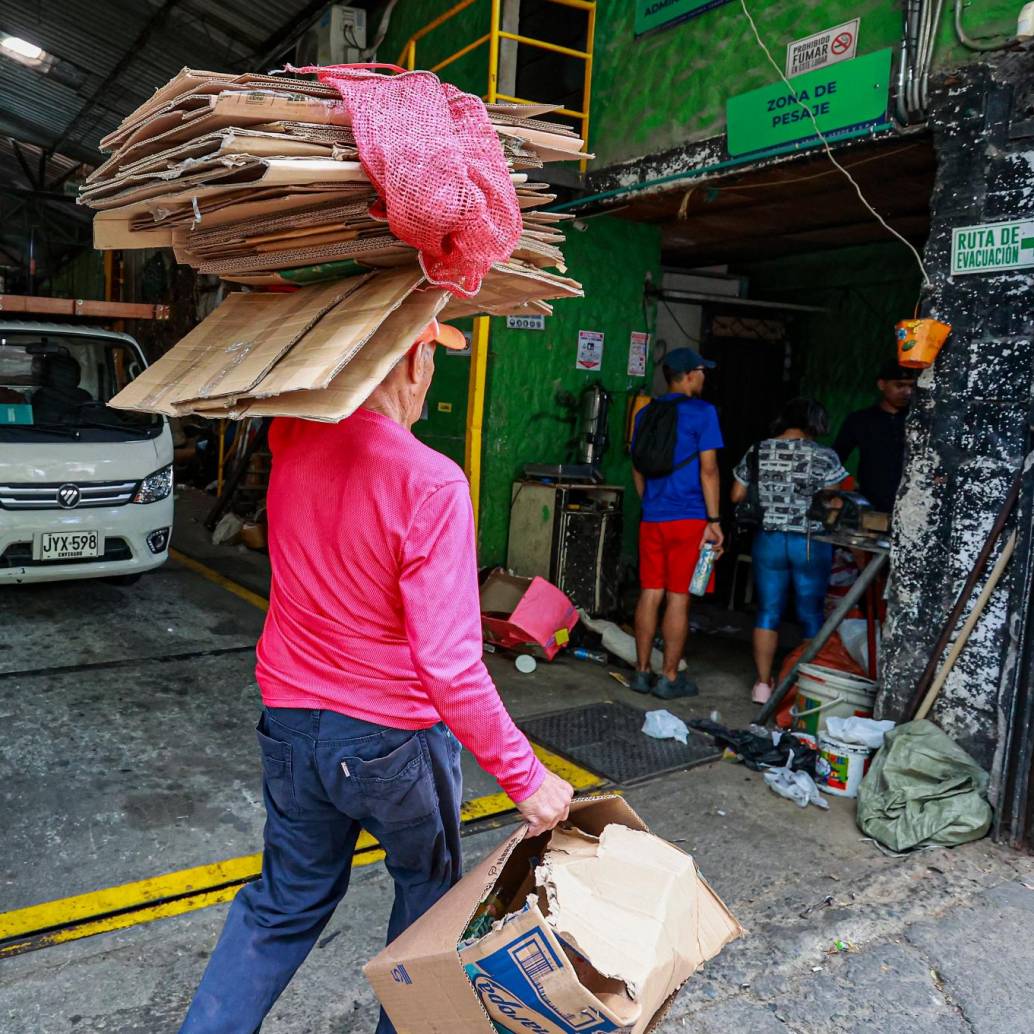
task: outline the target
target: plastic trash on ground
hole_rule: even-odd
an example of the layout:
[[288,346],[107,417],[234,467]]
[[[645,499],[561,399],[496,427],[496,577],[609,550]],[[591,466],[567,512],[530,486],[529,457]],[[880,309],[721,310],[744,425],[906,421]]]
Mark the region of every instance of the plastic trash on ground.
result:
[[[606,620],[593,618],[580,608],[578,614],[585,627],[602,637],[602,645],[605,650],[624,661],[632,667],[637,665],[636,645],[634,638],[612,622]],[[661,674],[663,670],[663,656],[661,651],[655,648],[651,654],[651,667],[654,674]],[[684,659],[679,664],[679,671],[684,671],[688,667]]]
[[239,541],[245,523],[235,514],[229,511],[220,519],[212,533],[212,541],[214,545],[232,545]]
[[642,732],[648,736],[658,739],[674,739],[684,744],[688,744],[689,729],[684,721],[666,709],[658,709],[646,713]]
[[806,808],[811,803],[823,809],[828,809],[828,803],[822,796],[812,777],[803,771],[792,771],[793,753],[792,750],[786,767],[768,769],[764,774],[765,781],[774,792],[792,801],[802,808]]
[[883,747],[885,734],[895,727],[895,722],[887,720],[882,721],[854,716],[847,718],[831,716],[826,721],[827,733],[834,739],[842,742],[871,748],[877,750]]
[[547,659],[552,660],[569,639],[570,632],[578,622],[578,615],[569,598],[556,586],[540,577],[527,578],[510,575],[498,568],[490,574],[480,587],[480,603],[485,641],[507,648],[516,648],[530,644],[541,646]]

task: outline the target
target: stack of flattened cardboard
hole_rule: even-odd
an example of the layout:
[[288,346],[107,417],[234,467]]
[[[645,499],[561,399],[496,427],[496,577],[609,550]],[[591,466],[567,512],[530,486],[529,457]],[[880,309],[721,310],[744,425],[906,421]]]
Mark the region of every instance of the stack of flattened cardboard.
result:
[[303,288],[295,294],[235,294],[111,404],[117,408],[238,417],[285,413],[340,421],[360,404],[431,317],[551,312],[551,300],[581,296],[580,284],[564,276],[562,215],[538,210],[554,199],[547,185],[530,181],[527,175],[547,162],[582,158],[583,141],[568,128],[542,119],[550,105],[491,104],[487,109],[509,167],[523,218],[522,236],[508,260],[492,267],[476,299],[459,299],[424,281],[414,248],[394,236],[386,223],[369,214],[377,195],[360,162],[347,111],[335,89],[315,81],[253,74],[233,75],[184,69],[100,143],[111,156],[88,177],[79,201],[95,210],[94,241],[99,250],[172,247],[178,261],[203,273],[255,289],[292,285]]
[[[386,224],[368,215],[374,192],[360,162],[347,111],[333,88],[310,80],[254,75],[230,75],[185,69],[100,142],[112,156],[92,173],[82,188],[80,202],[97,210],[94,244],[101,249],[172,246],[179,261],[203,272],[255,285],[257,273],[274,283],[278,274],[291,283],[297,269],[345,261],[369,269],[415,262],[415,250],[393,237]],[[524,232],[511,260],[533,269],[563,269],[561,216],[534,211],[554,199],[542,184],[528,183],[528,173],[549,161],[580,159],[583,141],[564,125],[541,120],[551,106],[500,104],[487,109],[510,167],[524,218]]]

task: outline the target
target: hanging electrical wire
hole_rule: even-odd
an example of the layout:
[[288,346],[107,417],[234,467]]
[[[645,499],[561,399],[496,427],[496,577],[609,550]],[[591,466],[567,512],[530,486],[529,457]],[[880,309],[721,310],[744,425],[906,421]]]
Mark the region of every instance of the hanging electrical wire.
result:
[[962,23],[964,0],[955,0],[955,30],[960,42],[969,49],[982,52],[991,52],[1005,49],[1013,45],[1015,41],[1011,37],[1004,42],[992,43],[967,36]]
[[905,245],[914,257],[923,279],[924,287],[929,288],[933,286],[920,254],[913,244],[898,231],[894,229],[866,198],[860,186],[848,170],[837,159],[826,137],[821,130],[812,108],[798,98],[794,87],[774,58],[770,50],[761,36],[756,23],[747,6],[746,0],[740,0],[741,7],[758,44],[777,73],[789,90],[792,98],[808,115],[828,158],[851,184],[861,202],[885,230]]

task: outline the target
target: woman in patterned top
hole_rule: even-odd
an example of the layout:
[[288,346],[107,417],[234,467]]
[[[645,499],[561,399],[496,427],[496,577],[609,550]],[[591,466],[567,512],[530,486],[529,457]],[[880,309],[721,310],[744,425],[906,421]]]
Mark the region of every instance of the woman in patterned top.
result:
[[787,404],[772,429],[773,436],[753,446],[735,469],[732,499],[737,503],[747,498],[751,477],[751,451],[757,450],[758,489],[763,518],[753,546],[753,571],[759,604],[752,641],[757,677],[751,699],[761,705],[770,699],[773,664],[778,642],[778,630],[784,613],[791,583],[794,589],[797,615],[808,640],[816,635],[823,622],[823,608],[832,562],[832,545],[808,538],[808,530],[817,531],[822,527],[806,517],[814,493],[839,484],[849,476],[833,449],[818,445],[814,439],[829,432],[828,413],[820,403],[807,399],[795,399]]

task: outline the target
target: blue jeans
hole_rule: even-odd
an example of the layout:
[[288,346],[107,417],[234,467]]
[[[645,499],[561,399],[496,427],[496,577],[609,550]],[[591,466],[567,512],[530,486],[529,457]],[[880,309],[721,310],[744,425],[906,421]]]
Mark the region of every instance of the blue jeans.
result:
[[824,606],[832,566],[833,548],[831,544],[807,539],[805,533],[762,531],[755,535],[753,550],[753,570],[758,599],[758,609],[755,622],[757,628],[775,630],[779,628],[785,610],[791,582],[794,588],[797,616],[803,626],[805,638],[814,638],[824,622]]
[[[387,932],[388,944],[433,905],[461,878],[459,809],[463,792],[459,743],[443,723],[417,733],[374,725],[328,710],[266,708],[256,731],[262,756],[266,816],[262,876],[244,887],[232,902],[222,932],[181,1029],[181,1034],[253,1034],[308,954],[347,890],[354,851],[361,828],[367,829],[386,851],[386,865],[395,882],[395,897]],[[394,1034],[395,1028],[381,1011],[377,1034]]]

